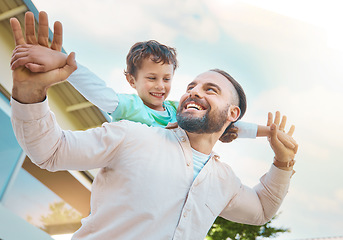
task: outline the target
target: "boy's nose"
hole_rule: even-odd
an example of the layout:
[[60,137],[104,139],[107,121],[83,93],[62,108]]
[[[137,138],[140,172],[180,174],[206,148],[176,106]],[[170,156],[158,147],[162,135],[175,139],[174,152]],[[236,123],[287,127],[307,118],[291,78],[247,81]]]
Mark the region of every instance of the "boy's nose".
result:
[[158,90],[164,90],[164,85],[162,81],[160,81],[156,83],[155,88]]

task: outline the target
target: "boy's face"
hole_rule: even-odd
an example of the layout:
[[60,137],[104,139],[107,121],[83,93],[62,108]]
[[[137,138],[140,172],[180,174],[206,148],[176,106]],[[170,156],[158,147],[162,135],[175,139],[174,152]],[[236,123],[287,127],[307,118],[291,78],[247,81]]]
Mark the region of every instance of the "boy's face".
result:
[[136,89],[138,95],[142,100],[145,105],[152,109],[159,111],[164,111],[163,103],[169,94],[171,86],[171,82],[173,77],[174,72],[172,64],[168,64],[156,63],[149,58],[143,60],[141,67],[137,71],[136,77],[129,74],[127,75],[127,79],[132,87]]

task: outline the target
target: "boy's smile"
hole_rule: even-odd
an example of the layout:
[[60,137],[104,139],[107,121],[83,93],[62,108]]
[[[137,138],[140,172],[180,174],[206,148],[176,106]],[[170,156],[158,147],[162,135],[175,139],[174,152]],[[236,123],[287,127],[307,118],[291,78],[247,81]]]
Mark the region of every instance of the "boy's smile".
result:
[[169,94],[171,86],[171,82],[174,74],[174,69],[172,64],[168,64],[156,63],[149,58],[144,59],[140,67],[138,68],[136,76],[128,75],[127,79],[132,87],[136,89],[137,93],[142,100],[145,105],[154,110],[160,111],[164,111],[163,103]]

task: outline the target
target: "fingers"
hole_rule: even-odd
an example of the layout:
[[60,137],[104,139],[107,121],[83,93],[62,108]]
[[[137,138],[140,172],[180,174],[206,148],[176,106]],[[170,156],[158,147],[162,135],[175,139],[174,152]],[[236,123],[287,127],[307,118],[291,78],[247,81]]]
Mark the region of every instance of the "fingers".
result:
[[16,46],[24,44],[26,44],[25,40],[23,36],[22,31],[20,24],[20,23],[16,18],[12,18],[10,19],[10,23],[12,30],[12,31]]
[[32,72],[36,73],[41,72],[46,72],[45,66],[43,65],[41,65],[33,63],[27,63],[26,62],[25,67],[28,69]]
[[295,128],[295,127],[293,124],[290,129],[287,134],[287,135],[292,136],[294,132]]
[[34,14],[31,12],[26,12],[25,17],[25,27],[26,43],[31,44],[37,44],[37,42],[35,34],[35,25]]
[[29,56],[27,52],[21,52],[23,53],[18,53],[12,56],[11,63],[11,70],[17,69],[16,68],[24,65],[29,62],[30,62],[30,60],[28,56]]
[[298,149],[298,144],[295,144],[294,153],[295,155],[297,153]]
[[279,145],[282,143],[278,140],[277,135],[277,125],[274,123],[273,122],[270,126],[271,135],[270,138],[270,142],[271,144],[277,146],[275,145]]
[[283,116],[281,122],[279,126],[279,130],[282,131],[284,131],[285,126],[287,121],[287,117],[285,116]]
[[59,51],[63,50],[62,49],[63,35],[63,31],[62,24],[58,21],[57,20],[54,24],[54,34],[51,46],[51,49]]
[[43,11],[42,11],[40,12],[39,13],[39,20],[38,37],[38,44],[47,47],[49,47],[49,32],[48,17],[47,13]]
[[279,125],[280,121],[280,113],[278,110],[275,114],[274,124],[277,125]]
[[268,115],[267,126],[270,126],[272,124],[273,118],[273,114],[270,112],[268,112]]
[[13,70],[18,67],[21,66],[23,66],[27,61],[28,63],[28,59],[26,59],[29,55],[28,51],[29,51],[30,46],[32,46],[33,45],[29,45],[23,44],[25,45],[20,45],[16,46],[16,47],[13,51],[13,52],[10,64],[11,65],[11,69]]
[[291,138],[292,139],[280,138],[279,137],[280,142],[288,148],[293,149],[295,148],[295,140]]

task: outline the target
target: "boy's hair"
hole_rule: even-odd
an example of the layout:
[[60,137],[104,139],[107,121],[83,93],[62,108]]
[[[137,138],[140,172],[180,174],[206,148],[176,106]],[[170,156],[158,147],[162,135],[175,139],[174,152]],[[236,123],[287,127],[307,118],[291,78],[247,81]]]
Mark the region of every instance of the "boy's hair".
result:
[[156,63],[169,64],[173,64],[173,68],[174,72],[178,66],[176,49],[169,47],[158,42],[154,40],[148,40],[150,41],[139,42],[135,43],[131,48],[126,58],[127,69],[124,72],[125,75],[130,74],[135,77],[138,69],[140,68],[142,63],[144,59],[149,58]]

